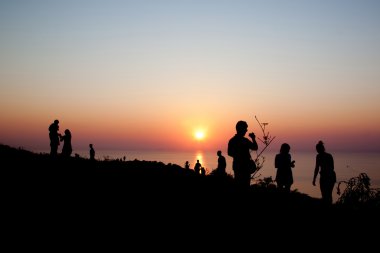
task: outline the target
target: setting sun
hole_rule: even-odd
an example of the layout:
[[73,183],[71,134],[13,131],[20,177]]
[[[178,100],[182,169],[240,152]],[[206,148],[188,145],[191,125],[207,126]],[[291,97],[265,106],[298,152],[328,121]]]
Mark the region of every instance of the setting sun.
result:
[[195,139],[199,140],[203,140],[205,136],[204,132],[202,131],[196,131],[194,135],[195,137]]

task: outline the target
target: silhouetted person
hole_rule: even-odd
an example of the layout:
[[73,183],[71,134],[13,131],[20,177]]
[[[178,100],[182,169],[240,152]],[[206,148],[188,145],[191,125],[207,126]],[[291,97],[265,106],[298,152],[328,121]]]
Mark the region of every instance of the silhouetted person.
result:
[[[90,160],[94,161],[95,159],[95,151],[93,147],[93,144],[89,144],[90,149],[89,154],[90,152]],[[124,159],[125,161],[125,156]]]
[[200,174],[201,167],[202,167],[200,162],[199,161],[198,159],[194,167],[194,170],[196,174]]
[[72,148],[71,141],[72,138],[71,133],[69,129],[67,129],[64,131],[64,135],[60,136],[60,140],[63,141],[62,154],[62,156],[66,157],[70,157],[72,152]]
[[186,161],[185,164],[185,169],[190,169],[190,166],[189,161]]
[[228,145],[228,155],[233,158],[233,165],[234,177],[236,182],[238,186],[243,188],[248,189],[250,185],[251,177],[251,172],[252,159],[250,154],[250,150],[257,150],[258,148],[254,133],[250,133],[249,136],[252,140],[252,141],[245,137],[244,137],[248,130],[248,124],[244,121],[238,121],[236,125],[236,134],[229,140]]
[[59,120],[54,120],[54,122],[49,126],[48,131],[49,129],[50,146],[51,148],[50,155],[55,156],[57,156],[58,152],[58,147],[60,144],[60,134],[58,133],[59,129]]
[[290,145],[286,143],[282,143],[280,150],[280,153],[276,154],[275,159],[275,168],[277,168],[276,177],[277,187],[282,190],[286,192],[290,192],[291,185],[293,184],[293,180],[292,169],[295,165],[295,161],[291,161],[290,149]]
[[224,156],[222,155],[222,151],[218,150],[217,152],[218,160],[218,166],[216,170],[217,174],[220,175],[225,175],[226,173],[226,160]]
[[323,203],[327,205],[331,205],[333,200],[332,195],[333,189],[336,182],[336,174],[334,170],[334,161],[333,156],[329,153],[325,152],[324,142],[320,141],[316,145],[317,154],[313,180],[312,184],[315,186],[315,183],[318,173],[320,174],[320,187],[322,198]]
[[200,173],[202,176],[206,175],[206,171],[204,167],[202,166],[200,169]]

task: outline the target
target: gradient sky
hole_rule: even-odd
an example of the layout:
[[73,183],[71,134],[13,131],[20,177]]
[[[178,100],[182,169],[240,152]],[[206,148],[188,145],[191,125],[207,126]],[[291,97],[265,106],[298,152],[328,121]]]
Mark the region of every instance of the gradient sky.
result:
[[[217,0],[170,0],[103,1],[1,0],[0,8],[0,143],[34,150],[49,149],[48,126],[56,119],[60,119],[60,132],[67,128],[73,133],[73,149],[85,149],[93,142],[98,149],[225,150],[229,139],[235,132],[235,125],[238,120],[247,120],[250,130],[262,137],[255,115],[263,122],[269,122],[267,128],[276,139],[271,148],[278,151],[282,142],[288,142],[293,150],[312,150],[320,139],[325,141],[327,150],[380,151],[380,1],[318,0],[267,1]],[[199,128],[206,133],[203,141],[196,140],[193,135]]]

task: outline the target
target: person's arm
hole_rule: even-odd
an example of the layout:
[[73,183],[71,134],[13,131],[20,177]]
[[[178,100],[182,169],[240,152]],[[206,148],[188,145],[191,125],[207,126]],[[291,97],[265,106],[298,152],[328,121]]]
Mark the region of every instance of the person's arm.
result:
[[255,134],[253,133],[249,133],[249,137],[250,137],[252,141],[250,145],[250,149],[253,150],[258,150],[258,145],[255,138]]
[[279,160],[279,156],[278,153],[275,157],[275,168],[279,168],[280,164]]
[[289,155],[290,167],[293,168],[295,167],[295,160],[292,160],[290,153]]
[[235,155],[235,149],[233,139],[229,139],[231,140],[228,142],[228,148],[227,153],[230,157],[234,157]]
[[316,163],[314,172],[313,181],[312,183],[315,187],[315,183],[319,170],[320,166],[318,156],[316,159]]

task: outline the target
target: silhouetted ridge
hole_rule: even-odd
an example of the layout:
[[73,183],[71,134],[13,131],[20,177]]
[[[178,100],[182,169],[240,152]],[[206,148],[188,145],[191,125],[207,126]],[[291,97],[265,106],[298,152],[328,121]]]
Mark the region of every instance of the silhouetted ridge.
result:
[[298,223],[301,227],[312,221],[319,226],[330,223],[345,227],[347,219],[352,220],[356,217],[368,221],[377,216],[367,212],[363,217],[359,211],[354,212],[333,206],[328,209],[324,209],[319,200],[298,192],[284,193],[275,188],[270,188],[254,185],[247,191],[236,188],[232,176],[209,175],[203,176],[195,174],[193,170],[184,168],[175,164],[166,164],[156,161],[124,161],[116,160],[98,161],[77,157],[52,157],[48,154],[37,154],[26,150],[13,148],[5,145],[0,145],[0,153],[3,165],[1,170],[5,188],[5,198],[8,202],[7,206],[16,213],[24,211],[40,213],[49,210],[67,213],[75,216],[92,214],[123,215],[132,213],[139,216],[144,215],[145,219],[154,219],[160,217],[184,216],[197,217],[203,220],[214,220],[218,217],[224,220],[231,218],[258,223]]

